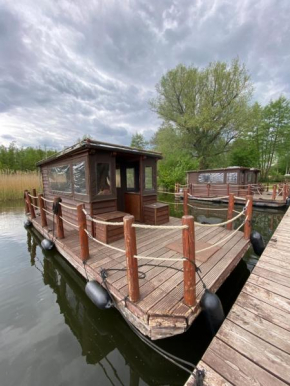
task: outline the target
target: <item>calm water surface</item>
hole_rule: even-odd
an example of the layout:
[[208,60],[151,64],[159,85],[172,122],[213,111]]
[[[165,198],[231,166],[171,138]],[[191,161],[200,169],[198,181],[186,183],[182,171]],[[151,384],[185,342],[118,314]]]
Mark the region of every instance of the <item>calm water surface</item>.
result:
[[[23,202],[0,206],[0,348],[0,362],[1,386],[33,386],[114,385],[138,386],[147,385],[183,385],[188,375],[150,349],[133,334],[116,310],[99,311],[84,294],[85,280],[56,252],[48,252],[41,250],[39,234],[32,229],[26,231],[23,226],[24,217]],[[180,336],[157,342],[161,347],[176,355],[195,363],[199,360],[211,340],[204,326],[203,316],[201,314],[188,332]],[[218,293],[227,313],[257,260],[251,248]],[[254,210],[253,228],[262,233],[267,242],[283,217],[284,210]],[[207,210],[193,209],[197,221],[219,222],[225,219],[225,212],[209,209],[226,207],[221,205],[197,203],[198,207],[207,207]],[[182,206],[173,205],[171,215],[182,216]],[[236,210],[241,210],[241,206],[237,206]]]

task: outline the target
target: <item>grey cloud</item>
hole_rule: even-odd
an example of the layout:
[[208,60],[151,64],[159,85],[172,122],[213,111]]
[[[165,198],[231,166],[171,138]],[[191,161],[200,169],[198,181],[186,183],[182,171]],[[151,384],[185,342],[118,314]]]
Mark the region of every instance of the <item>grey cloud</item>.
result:
[[[230,60],[237,56],[245,63],[255,84],[255,98],[264,103],[283,92],[286,96],[290,96],[289,44],[290,34],[288,19],[290,4],[287,0],[242,0],[231,2],[225,0],[194,2],[187,0],[161,0],[157,2],[141,0],[133,0],[127,3],[110,0],[103,2],[93,0],[89,2],[61,0],[57,2],[44,0],[36,6],[34,0],[5,0],[0,7],[0,132],[9,132],[19,145],[27,146],[31,144],[59,148],[69,145],[87,133],[100,140],[129,144],[133,133],[140,132],[148,139],[156,130],[161,122],[149,109],[148,100],[155,95],[155,85],[166,71],[181,63],[203,67],[213,60]],[[1,136],[7,144],[12,138]]]

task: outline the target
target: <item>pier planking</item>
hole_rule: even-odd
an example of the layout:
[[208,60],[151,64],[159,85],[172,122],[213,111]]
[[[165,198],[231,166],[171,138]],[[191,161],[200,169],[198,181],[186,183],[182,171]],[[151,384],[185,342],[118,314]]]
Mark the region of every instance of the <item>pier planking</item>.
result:
[[[265,385],[270,386],[290,384],[290,261],[290,236],[289,232],[290,222],[290,210],[289,208],[248,279],[227,317],[199,363],[197,367],[205,369],[204,385]],[[194,386],[194,378],[190,377],[185,386]]]

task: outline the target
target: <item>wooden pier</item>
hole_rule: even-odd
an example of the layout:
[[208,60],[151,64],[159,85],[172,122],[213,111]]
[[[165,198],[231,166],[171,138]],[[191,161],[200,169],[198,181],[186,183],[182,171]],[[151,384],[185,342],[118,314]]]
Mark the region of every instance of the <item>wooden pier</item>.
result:
[[[45,199],[42,195],[32,196],[26,191],[26,209],[35,228],[46,238],[52,240],[60,253],[85,277],[96,280],[102,284],[104,279],[101,274],[102,269],[106,270],[106,285],[117,303],[119,311],[137,328],[152,339],[158,339],[180,334],[188,329],[200,311],[200,300],[204,290],[202,283],[195,270],[194,266],[183,259],[185,257],[194,261],[206,286],[214,292],[219,288],[241,259],[249,246],[250,223],[252,206],[250,196],[246,212],[241,213],[245,219],[244,233],[238,230],[233,231],[217,225],[194,224],[192,216],[183,216],[182,220],[170,217],[169,222],[163,226],[153,226],[135,223],[132,216],[125,216],[122,224],[125,236],[120,239],[118,230],[118,240],[106,244],[90,237],[91,217],[85,215],[83,203],[73,207],[63,201],[58,204],[58,213],[52,216],[52,201]],[[107,231],[121,224],[103,221]],[[78,223],[71,223],[72,212],[77,212]],[[59,201],[57,197],[53,200],[55,207]],[[231,207],[228,212],[232,216]],[[102,225],[101,219],[97,225]]]
[[[255,267],[223,324],[198,364],[198,368],[205,370],[204,385],[272,385],[290,385],[290,379],[290,235],[290,210],[289,208]],[[194,378],[190,377],[185,386],[194,386]]]

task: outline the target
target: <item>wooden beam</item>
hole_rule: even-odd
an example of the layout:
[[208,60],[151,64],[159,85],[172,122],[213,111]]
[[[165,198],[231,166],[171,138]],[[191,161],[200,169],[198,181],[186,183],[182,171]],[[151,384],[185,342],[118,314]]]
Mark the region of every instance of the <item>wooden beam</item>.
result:
[[136,258],[134,257],[137,253],[136,239],[136,235],[135,228],[131,227],[134,222],[134,216],[128,215],[123,218],[124,224],[124,232],[126,252],[127,272],[127,278],[129,295],[129,299],[133,302],[138,302],[140,294],[139,289],[138,267],[138,263]]
[[41,225],[42,227],[46,227],[47,226],[47,222],[46,213],[44,210],[44,202],[42,198],[43,196],[43,194],[39,194],[38,197],[39,206],[41,218]]
[[25,212],[26,214],[29,213],[29,206],[27,196],[28,190],[24,190],[24,194],[25,208]]
[[184,216],[188,215],[188,189],[184,189],[183,192],[183,214]]
[[85,261],[89,259],[89,247],[88,236],[86,232],[87,228],[86,216],[84,212],[83,213],[83,209],[85,209],[85,205],[83,204],[78,204],[77,207],[77,212],[79,231],[80,252],[80,257],[82,261]]
[[31,220],[32,219],[36,218],[34,207],[32,205],[32,200],[30,194],[31,193],[27,191],[26,196],[27,194],[27,198],[29,210],[31,216]]
[[[230,193],[229,195],[228,208],[227,216],[227,220],[231,220],[233,217],[234,204],[235,202],[234,193]],[[227,224],[226,229],[231,230],[233,229],[233,222]]]
[[277,185],[275,185],[277,184],[273,185],[272,200],[275,200],[276,199],[277,189]]
[[37,196],[37,193],[35,187],[32,191],[32,195],[34,196],[32,199],[33,204],[36,206],[38,206],[37,203],[37,198],[33,198]]
[[248,202],[248,204],[245,215],[246,215],[247,219],[244,226],[244,237],[245,239],[249,239],[250,238],[252,223],[253,202],[253,196],[251,195],[247,195],[246,198],[246,202]]
[[194,306],[196,303],[196,289],[195,266],[195,245],[194,222],[194,216],[182,216],[182,225],[187,225],[188,228],[182,230],[183,246],[183,256],[189,260],[184,261],[183,265],[184,271],[184,301],[186,305],[190,306]]
[[59,197],[55,197],[54,200],[54,206],[58,208],[57,214],[55,214],[56,220],[57,235],[58,239],[63,239],[64,237],[64,231],[63,222],[61,218],[62,216],[62,209],[60,204],[59,206],[59,202],[61,202],[61,198]]

